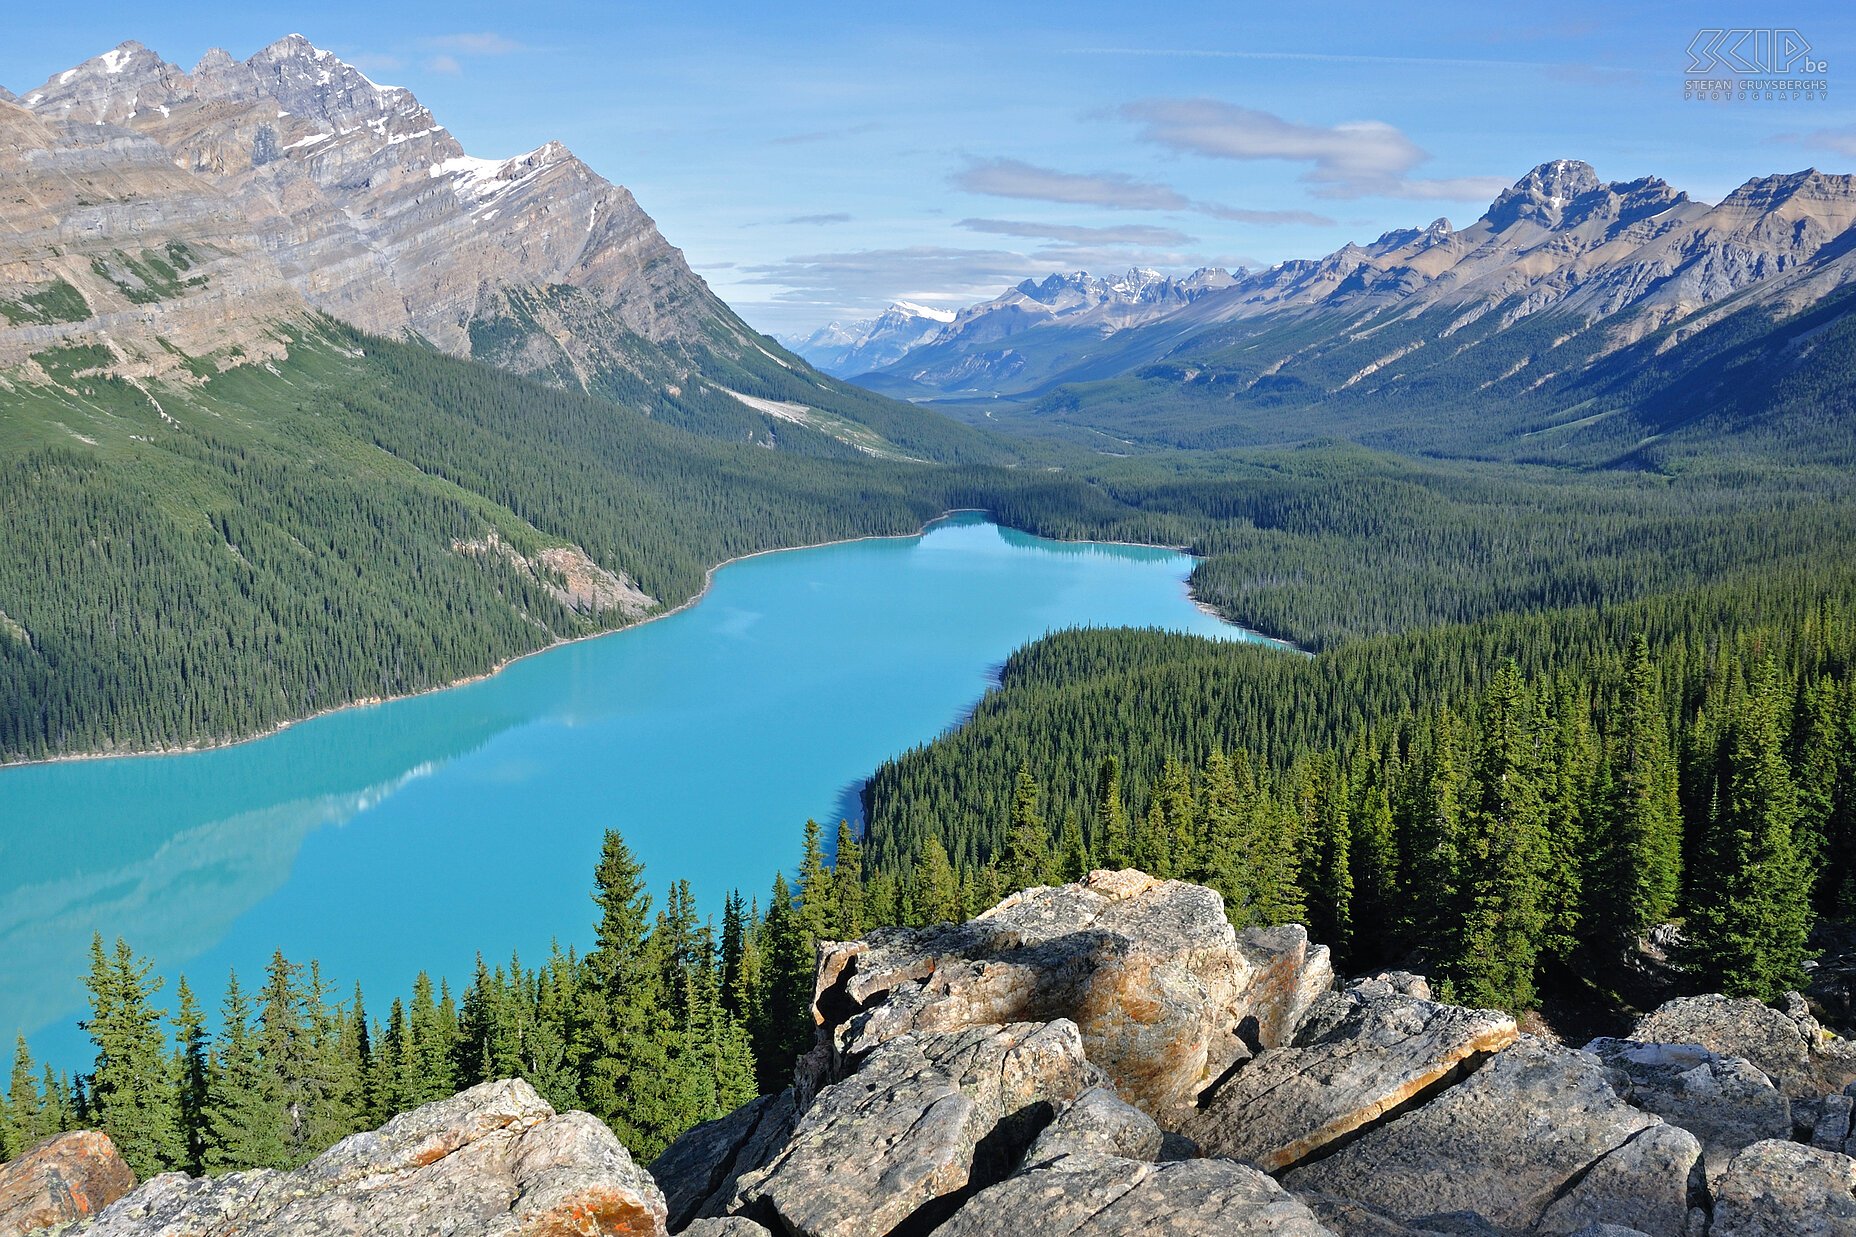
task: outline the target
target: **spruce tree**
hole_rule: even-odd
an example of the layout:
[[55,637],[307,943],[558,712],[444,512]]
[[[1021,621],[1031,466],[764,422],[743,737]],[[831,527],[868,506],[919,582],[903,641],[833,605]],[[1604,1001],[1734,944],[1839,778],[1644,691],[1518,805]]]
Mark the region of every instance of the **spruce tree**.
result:
[[960,910],[960,892],[957,879],[945,849],[937,836],[929,832],[923,839],[914,865],[913,900],[914,913],[912,926],[927,926],[935,924],[959,922],[963,917]]
[[1540,784],[1540,759],[1533,712],[1517,666],[1510,660],[1494,674],[1484,698],[1480,721],[1481,737],[1463,829],[1464,874],[1461,919],[1451,940],[1446,968],[1454,1001],[1520,1011],[1534,1003],[1536,970],[1548,923],[1544,900],[1550,856]]
[[182,1169],[197,1176],[205,1171],[204,1157],[207,1134],[206,1114],[211,1070],[210,1057],[210,1040],[205,1028],[204,1014],[186,979],[183,975],[176,984],[177,1010],[173,1023],[176,1045],[176,1059],[173,1071],[178,1087],[178,1115],[185,1152]]
[[1633,638],[1627,657],[1624,682],[1599,777],[1605,792],[1595,813],[1592,874],[1587,891],[1586,924],[1581,933],[1602,958],[1616,957],[1644,932],[1673,915],[1682,884],[1682,825],[1677,786],[1677,766],[1669,743],[1665,708],[1659,678],[1644,635]]
[[1789,988],[1803,985],[1810,917],[1809,875],[1795,848],[1793,833],[1799,814],[1797,792],[1785,759],[1782,716],[1789,702],[1770,658],[1765,660],[1731,712],[1716,767],[1714,805],[1706,826],[1687,924],[1689,965],[1707,982],[1728,995],[1770,1000]]
[[1122,788],[1120,762],[1114,755],[1104,758],[1099,770],[1095,795],[1094,840],[1100,862],[1106,869],[1117,870],[1131,866],[1133,859],[1130,843],[1130,826]]
[[254,1168],[286,1168],[290,1163],[279,1083],[262,1055],[258,1033],[253,1027],[253,1003],[240,987],[235,971],[229,978],[213,1052],[205,1111],[204,1166],[210,1174]]
[[1302,767],[1298,792],[1304,846],[1301,864],[1310,938],[1328,945],[1337,962],[1344,965],[1351,953],[1353,885],[1351,870],[1352,839],[1347,787],[1332,755],[1325,754]]
[[869,925],[866,890],[862,874],[863,863],[862,848],[849,822],[840,820],[832,866],[832,878],[837,905],[837,919],[836,930],[840,939],[851,940],[860,939]]
[[1039,807],[1040,791],[1037,783],[1028,770],[1021,766],[1015,779],[1003,853],[998,861],[1006,884],[1014,890],[1047,884],[1050,874],[1049,835]]
[[96,1045],[96,1062],[88,1084],[91,1119],[112,1138],[125,1161],[143,1178],[184,1165],[188,1159],[178,1104],[178,1092],[161,1025],[166,1012],[151,1003],[161,981],[148,979],[152,964],[134,955],[125,941],[118,939],[112,954],[105,953],[100,935],[92,942],[90,974],[86,982],[92,1014],[80,1024]]
[[1,1158],[9,1159],[20,1154],[53,1131],[46,1120],[46,1104],[37,1084],[34,1065],[24,1034],[17,1036],[10,1076],[5,1126],[0,1132],[9,1149]]
[[1254,912],[1247,880],[1246,827],[1249,812],[1232,765],[1222,751],[1214,750],[1205,765],[1201,806],[1205,839],[1198,867],[1190,876],[1218,892],[1224,900],[1227,916],[1238,926],[1248,925]]

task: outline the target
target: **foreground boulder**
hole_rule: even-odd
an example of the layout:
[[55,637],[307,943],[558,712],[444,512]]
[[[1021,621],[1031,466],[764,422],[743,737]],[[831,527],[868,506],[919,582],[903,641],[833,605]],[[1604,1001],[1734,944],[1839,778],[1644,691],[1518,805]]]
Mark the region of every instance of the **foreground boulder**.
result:
[[1097,871],[1078,884],[1018,893],[964,924],[913,931],[880,931],[866,941],[828,945],[822,949],[814,1008],[823,1032],[820,1051],[802,1072],[802,1091],[854,1072],[859,1059],[896,1037],[1012,1022],[1068,1019],[1079,1028],[1090,1059],[1110,1076],[1121,1096],[1165,1125],[1192,1105],[1202,1090],[1252,1051],[1284,1043],[1314,999],[1333,984],[1326,948],[1310,945],[1299,927],[1237,935],[1226,918],[1222,899],[1210,889],[1130,871]]
[[128,1193],[136,1184],[136,1176],[119,1155],[110,1137],[100,1132],[82,1131],[57,1135],[41,1141],[10,1162],[0,1164],[0,1237],[13,1237],[42,1228],[66,1224],[94,1214]]
[[971,1028],[939,1035],[905,1036],[880,1047],[854,1076],[824,1089],[797,1123],[784,1149],[766,1166],[740,1178],[741,1212],[781,1231],[813,1237],[881,1237],[906,1221],[923,1230],[952,1210],[966,1193],[1006,1177],[1057,1110],[1102,1079],[1086,1058],[1076,1025],[1060,1021]]
[[1752,1145],[1734,1158],[1716,1191],[1710,1237],[1856,1237],[1856,1159],[1786,1141],[1771,1140]]
[[454,1237],[557,1237],[656,1237],[666,1232],[666,1209],[661,1193],[604,1124],[585,1113],[558,1114],[524,1081],[490,1082],[395,1118],[380,1129],[348,1137],[301,1169],[290,1172],[262,1170],[198,1180],[176,1173],[157,1176],[75,1230],[93,1237],[301,1237],[441,1233]]
[[1059,1157],[981,1192],[936,1231],[938,1237],[1201,1237],[1333,1237],[1306,1207],[1265,1174],[1225,1160],[1193,1160],[1160,1164],[1087,1153]]
[[1326,994],[1315,1006],[1291,1044],[1241,1065],[1186,1122],[1185,1131],[1209,1153],[1243,1161],[1271,1173],[1290,1168],[1320,1149],[1441,1086],[1516,1040],[1518,1031],[1513,1018],[1498,1011],[1462,1009],[1403,994],[1381,979],[1357,983],[1342,994]]
[[1596,1058],[1523,1037],[1466,1080],[1413,1111],[1372,1130],[1326,1158],[1291,1171],[1283,1179],[1288,1187],[1367,1203],[1411,1220],[1457,1212],[1472,1213],[1497,1229],[1570,1233],[1596,1219],[1631,1226],[1657,1237],[1681,1237],[1687,1220],[1689,1173],[1701,1151],[1696,1139],[1617,1099]]
[[1682,998],[1667,1002],[1638,1023],[1629,1038],[1636,1042],[1701,1045],[1722,1057],[1740,1057],[1749,1060],[1791,1098],[1810,1099],[1842,1090],[1856,1081],[1856,1046],[1829,1035],[1809,1014],[1795,994],[1791,994],[1796,1007],[1785,1013],[1752,1000],[1710,995]]
[[1664,1044],[1600,1038],[1586,1047],[1610,1068],[1611,1081],[1621,1098],[1694,1134],[1702,1145],[1708,1181],[1717,1182],[1737,1152],[1761,1140],[1789,1138],[1793,1131],[1792,1103],[1759,1068],[1743,1057],[1722,1057],[1698,1044]]

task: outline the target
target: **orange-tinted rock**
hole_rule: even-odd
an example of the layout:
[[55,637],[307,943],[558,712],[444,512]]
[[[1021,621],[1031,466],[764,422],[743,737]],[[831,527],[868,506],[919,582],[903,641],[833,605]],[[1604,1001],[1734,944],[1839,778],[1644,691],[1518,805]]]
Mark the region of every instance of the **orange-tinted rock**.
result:
[[105,1133],[84,1131],[58,1135],[40,1142],[17,1159],[0,1166],[0,1237],[13,1237],[39,1228],[68,1223],[96,1213],[133,1189],[137,1179]]

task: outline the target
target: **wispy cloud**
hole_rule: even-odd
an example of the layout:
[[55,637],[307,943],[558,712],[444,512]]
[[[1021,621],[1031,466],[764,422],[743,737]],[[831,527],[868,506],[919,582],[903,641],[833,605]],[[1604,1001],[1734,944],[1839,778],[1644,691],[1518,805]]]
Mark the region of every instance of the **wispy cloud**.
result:
[[833,225],[851,222],[852,218],[851,214],[840,212],[800,215],[790,217],[784,221],[790,225]]
[[972,231],[1008,236],[1048,240],[1079,245],[1105,246],[1116,245],[1151,247],[1176,247],[1195,243],[1196,238],[1174,229],[1141,225],[1105,226],[1101,227],[1069,225],[1044,222],[975,218],[967,218],[954,225]]
[[463,71],[461,63],[454,57],[448,54],[441,54],[428,59],[425,64],[427,70],[434,73],[453,76],[460,75]]
[[1161,182],[1142,180],[1125,173],[1106,171],[1075,173],[1031,164],[1014,158],[971,159],[966,167],[948,178],[953,186],[971,193],[1007,198],[1125,210],[1189,211],[1227,220],[1269,226],[1292,224],[1329,225],[1335,221],[1325,216],[1301,210],[1255,210],[1193,200],[1173,187]]
[[1170,186],[1155,182],[1142,181],[1121,172],[1072,173],[1039,166],[1014,159],[998,158],[974,160],[950,178],[950,183],[964,191],[991,196],[1134,210],[1186,210],[1191,206],[1188,199]]
[[406,67],[406,60],[401,56],[383,53],[361,53],[346,56],[346,61],[365,74],[398,72]]
[[488,56],[503,55],[528,50],[526,45],[496,32],[461,32],[425,37],[420,40],[420,45],[435,51],[476,56]]
[[1484,198],[1506,185],[1501,178],[1418,179],[1411,174],[1431,156],[1394,125],[1372,119],[1327,126],[1299,123],[1265,112],[1204,98],[1139,100],[1121,107],[1121,116],[1140,125],[1139,139],[1168,149],[1214,158],[1241,160],[1276,160],[1309,164],[1302,177],[1320,197],[1353,198],[1371,195],[1410,198]]
[[1345,64],[1383,64],[1431,67],[1458,67],[1507,69],[1547,67],[1545,63],[1537,61],[1486,58],[1397,56],[1370,54],[1320,53],[1196,48],[1082,47],[1067,49],[1064,54],[1074,55],[1201,59],[1224,59]]
[[1780,139],[1830,150],[1846,157],[1856,158],[1856,127],[1818,130],[1801,135],[1780,135]]
[[799,145],[819,143],[870,132],[882,128],[878,122],[866,122],[855,125],[831,129],[796,133],[769,139],[771,145]]

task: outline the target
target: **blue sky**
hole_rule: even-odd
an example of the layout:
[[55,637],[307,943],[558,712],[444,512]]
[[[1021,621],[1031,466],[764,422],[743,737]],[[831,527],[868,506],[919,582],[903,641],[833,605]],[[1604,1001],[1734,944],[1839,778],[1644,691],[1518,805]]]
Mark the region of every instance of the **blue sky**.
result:
[[[698,270],[757,327],[786,334],[876,311],[895,297],[958,306],[1049,270],[1251,264],[1319,253],[1444,215],[1460,226],[1479,216],[1495,189],[1549,158],[1585,158],[1608,180],[1657,175],[1710,202],[1753,175],[1804,168],[1856,171],[1856,5],[1789,2],[1700,14],[1689,4],[1556,3],[1505,23],[1489,4],[1338,4],[1128,3],[749,4],[712,2],[322,0],[312,5],[193,0],[185,5],[89,0],[77,21],[59,6],[13,6],[0,47],[0,82],[18,92],[129,37],[187,68],[215,44],[241,57],[292,30],[356,63],[377,80],[410,87],[476,156],[507,156],[558,138],[609,178],[629,186]],[[1832,86],[1827,100],[1684,101],[1688,49],[1703,21],[1725,27],[1792,27],[1808,39]]]

